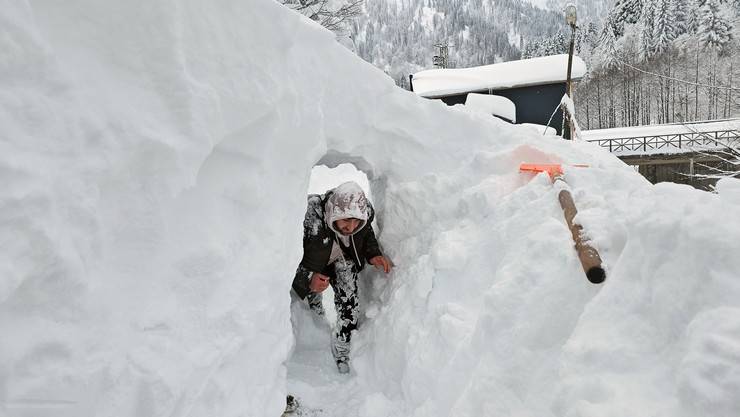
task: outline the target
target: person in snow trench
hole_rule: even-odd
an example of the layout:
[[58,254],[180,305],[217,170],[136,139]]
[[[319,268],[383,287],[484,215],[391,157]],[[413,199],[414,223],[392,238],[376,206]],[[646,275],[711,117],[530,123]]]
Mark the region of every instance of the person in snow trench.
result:
[[349,373],[350,333],[357,328],[358,310],[357,279],[358,274],[364,267],[366,261],[388,274],[392,268],[391,263],[381,252],[371,224],[374,217],[373,207],[358,184],[354,182],[347,182],[321,195],[308,195],[308,206],[304,221],[303,255],[291,287],[301,299],[307,298],[311,310],[321,316],[325,315],[322,303],[322,293],[330,284],[334,291],[334,301],[337,312],[337,324],[332,335],[331,349],[340,373]]

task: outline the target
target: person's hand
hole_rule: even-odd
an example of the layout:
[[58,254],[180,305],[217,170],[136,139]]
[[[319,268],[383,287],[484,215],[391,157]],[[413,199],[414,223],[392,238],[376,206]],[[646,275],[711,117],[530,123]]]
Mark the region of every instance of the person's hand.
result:
[[383,270],[386,274],[390,272],[392,267],[391,263],[386,257],[382,256],[375,256],[369,260],[370,263],[380,270]]
[[318,273],[313,273],[309,287],[312,292],[319,293],[324,291],[329,285],[329,277],[325,275]]

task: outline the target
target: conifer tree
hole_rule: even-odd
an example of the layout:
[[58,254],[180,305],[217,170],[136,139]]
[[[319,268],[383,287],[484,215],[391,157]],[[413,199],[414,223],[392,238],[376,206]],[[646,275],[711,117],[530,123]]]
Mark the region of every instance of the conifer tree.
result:
[[602,33],[600,39],[598,48],[600,51],[601,60],[600,65],[601,69],[607,71],[617,65],[618,55],[616,44],[617,37],[616,35],[614,26],[606,24]]
[[600,34],[598,41],[600,45],[605,42],[609,42],[607,38],[611,38],[614,43],[618,37],[620,37],[623,33],[623,25],[621,25],[617,19],[617,14],[613,9],[604,21],[604,25]]
[[719,0],[705,0],[704,4],[701,8],[699,13],[700,17],[697,31],[699,35],[700,42],[706,48],[716,49],[719,52],[723,52],[726,45],[730,44],[732,37],[732,28],[726,16],[721,11]]
[[696,13],[692,13],[693,7],[695,0],[675,0],[675,6],[674,11],[676,26],[676,36],[689,32],[692,25],[693,15]]
[[656,9],[654,17],[653,31],[652,35],[653,41],[652,53],[661,53],[667,51],[670,47],[672,42],[677,36],[675,13],[675,4],[674,0],[656,0]]
[[615,34],[621,37],[624,33],[624,24],[636,24],[640,18],[640,16],[644,0],[617,0],[613,8],[615,28],[616,28]]
[[553,39],[550,52],[548,55],[554,55],[559,54],[568,53],[568,42],[566,42],[566,39],[562,32],[558,32]]
[[652,57],[654,52],[654,45],[655,45],[653,36],[654,32],[655,12],[655,5],[654,0],[645,0],[643,6],[638,24],[640,25],[640,32],[638,52],[642,60],[646,60]]

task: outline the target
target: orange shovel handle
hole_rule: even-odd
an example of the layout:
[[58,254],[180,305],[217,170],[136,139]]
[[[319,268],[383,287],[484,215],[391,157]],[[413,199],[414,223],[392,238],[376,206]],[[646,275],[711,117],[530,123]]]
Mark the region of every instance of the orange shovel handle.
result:
[[[520,171],[525,172],[534,172],[538,173],[543,172],[547,172],[551,179],[554,179],[555,177],[563,175],[563,170],[561,164],[540,164],[522,163],[520,166]],[[575,164],[569,166],[586,168],[590,166],[583,164]]]
[[559,175],[563,174],[562,166],[559,164],[536,164],[522,163],[520,166],[520,171],[529,172],[534,172],[538,173],[543,172],[547,172],[551,179]]

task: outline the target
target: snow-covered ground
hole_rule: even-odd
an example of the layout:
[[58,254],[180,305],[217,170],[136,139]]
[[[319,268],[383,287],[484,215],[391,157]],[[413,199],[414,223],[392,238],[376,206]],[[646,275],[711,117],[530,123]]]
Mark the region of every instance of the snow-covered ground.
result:
[[485,94],[469,93],[466,98],[465,108],[474,111],[483,113],[489,115],[493,115],[502,117],[513,123],[516,122],[516,107],[515,103],[505,97]]
[[[270,0],[198,2],[68,0],[64,2],[5,1],[0,9],[0,272],[0,411],[7,416],[279,416],[288,392],[298,395],[307,416],[736,416],[740,407],[740,216],[740,187],[737,180],[720,181],[716,195],[673,184],[651,185],[609,153],[590,143],[560,141],[528,129],[423,99],[396,87],[392,80],[336,43],[330,33]],[[367,174],[376,210],[380,243],[397,267],[387,278],[369,270],[363,277],[366,316],[355,339],[351,375],[338,376],[328,350],[328,324],[312,318],[302,304],[292,303],[288,288],[301,253],[301,229],[310,172],[315,165],[351,163]],[[589,163],[590,167],[565,170],[585,229],[606,263],[608,279],[598,287],[584,278],[549,178],[517,172],[520,162]]]

